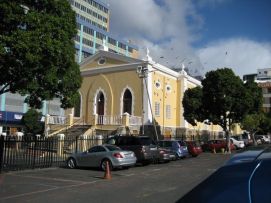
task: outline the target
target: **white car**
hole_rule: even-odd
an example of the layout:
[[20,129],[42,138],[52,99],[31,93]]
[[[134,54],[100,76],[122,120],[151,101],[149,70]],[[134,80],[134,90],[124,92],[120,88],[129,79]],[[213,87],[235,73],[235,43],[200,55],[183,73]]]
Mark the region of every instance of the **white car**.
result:
[[241,141],[234,139],[236,138],[232,138],[232,136],[230,139],[233,144],[234,145],[236,149],[241,149],[245,147],[245,145],[244,141],[239,140]]
[[270,136],[266,135],[255,135],[256,142],[259,144],[271,143],[270,142]]

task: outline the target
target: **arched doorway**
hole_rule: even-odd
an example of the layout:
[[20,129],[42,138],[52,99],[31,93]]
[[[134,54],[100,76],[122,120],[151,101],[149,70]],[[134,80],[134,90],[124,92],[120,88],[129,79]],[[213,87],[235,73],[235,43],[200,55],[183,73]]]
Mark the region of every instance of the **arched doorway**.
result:
[[127,89],[126,89],[124,94],[123,97],[123,113],[127,112],[128,113],[131,115],[132,113],[132,96],[131,92]]
[[97,106],[96,111],[97,115],[104,115],[104,105],[105,101],[104,94],[101,92],[99,92],[98,96],[97,94],[97,98],[96,102]]

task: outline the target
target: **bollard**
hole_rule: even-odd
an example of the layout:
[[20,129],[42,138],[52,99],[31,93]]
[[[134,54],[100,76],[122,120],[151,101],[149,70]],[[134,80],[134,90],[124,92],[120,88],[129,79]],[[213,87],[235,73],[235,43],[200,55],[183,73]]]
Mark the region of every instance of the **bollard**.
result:
[[213,148],[213,153],[216,154],[216,150],[217,149]]

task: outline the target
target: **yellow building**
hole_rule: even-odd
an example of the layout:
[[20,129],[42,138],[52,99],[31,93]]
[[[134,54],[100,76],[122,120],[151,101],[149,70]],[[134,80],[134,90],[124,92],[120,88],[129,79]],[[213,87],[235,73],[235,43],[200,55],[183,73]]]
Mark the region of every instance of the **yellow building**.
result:
[[76,108],[68,112],[75,116],[74,119],[90,125],[92,130],[97,133],[103,131],[110,133],[118,129],[129,129],[130,133],[139,134],[144,130],[144,133],[153,127],[153,119],[155,119],[159,136],[169,137],[194,136],[202,134],[211,135],[219,135],[223,130],[219,127],[200,123],[195,127],[191,126],[185,120],[183,116],[182,98],[185,90],[191,88],[201,85],[200,81],[188,75],[184,70],[184,66],[180,72],[174,71],[160,64],[154,62],[148,53],[145,60],[141,60],[110,52],[100,50],[94,55],[90,57],[80,64],[83,81],[80,91],[81,97],[81,104]]

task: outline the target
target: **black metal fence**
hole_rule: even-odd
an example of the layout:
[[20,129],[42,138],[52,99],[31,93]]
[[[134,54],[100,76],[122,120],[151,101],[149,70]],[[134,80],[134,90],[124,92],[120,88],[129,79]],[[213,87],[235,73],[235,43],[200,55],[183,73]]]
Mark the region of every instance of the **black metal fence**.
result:
[[104,141],[100,138],[80,138],[82,137],[70,138],[57,137],[51,138],[28,138],[26,137],[0,136],[0,173],[9,171],[30,169],[41,168],[58,167],[65,166],[65,162],[70,153],[85,151],[90,147],[97,144],[102,144]]

